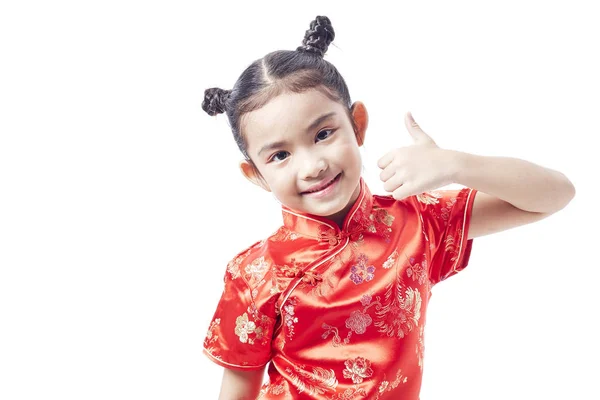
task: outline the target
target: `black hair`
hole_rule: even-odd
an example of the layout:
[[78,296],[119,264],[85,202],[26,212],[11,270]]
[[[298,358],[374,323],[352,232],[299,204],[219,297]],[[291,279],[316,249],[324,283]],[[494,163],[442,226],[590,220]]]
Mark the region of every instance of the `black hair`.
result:
[[343,78],[335,67],[323,58],[330,44],[334,40],[335,34],[329,18],[325,16],[318,16],[310,24],[310,28],[306,31],[302,44],[295,51],[285,50],[274,51],[255,61],[243,71],[231,90],[224,90],[216,87],[205,90],[202,109],[212,116],[226,112],[236,143],[248,162],[257,170],[247,152],[247,142],[242,130],[243,115],[262,107],[275,97],[285,92],[301,93],[312,88],[320,91],[329,98],[345,106],[347,114],[356,132],[356,128],[351,113],[351,101],[348,88]]

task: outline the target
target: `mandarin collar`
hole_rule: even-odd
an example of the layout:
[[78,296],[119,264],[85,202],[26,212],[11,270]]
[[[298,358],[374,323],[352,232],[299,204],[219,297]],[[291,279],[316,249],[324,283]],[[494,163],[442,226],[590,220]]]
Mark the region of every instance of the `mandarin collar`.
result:
[[322,241],[328,241],[331,245],[335,245],[343,240],[347,237],[353,239],[369,228],[369,218],[373,204],[372,194],[361,175],[359,184],[360,188],[359,196],[345,217],[342,229],[332,220],[328,218],[294,210],[282,204],[283,225],[291,231]]

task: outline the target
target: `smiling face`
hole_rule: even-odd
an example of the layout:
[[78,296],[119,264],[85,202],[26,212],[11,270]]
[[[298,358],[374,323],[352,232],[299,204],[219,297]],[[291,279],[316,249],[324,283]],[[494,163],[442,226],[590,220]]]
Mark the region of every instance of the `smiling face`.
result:
[[263,179],[264,183],[246,160],[240,164],[243,174],[252,182],[273,193],[282,204],[294,210],[330,218],[340,224],[360,193],[360,179],[362,164],[359,148],[363,143],[368,120],[365,106],[359,102],[353,103],[352,114],[357,128],[355,132],[345,108],[313,88],[303,93],[284,93],[274,98],[261,108],[245,115],[243,121],[248,153]]

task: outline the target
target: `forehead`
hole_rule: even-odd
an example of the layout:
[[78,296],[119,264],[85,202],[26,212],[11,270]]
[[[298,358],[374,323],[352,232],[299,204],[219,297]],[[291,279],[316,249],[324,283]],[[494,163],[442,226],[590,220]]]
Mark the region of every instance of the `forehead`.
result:
[[246,114],[244,119],[244,130],[249,152],[253,153],[265,144],[280,140],[292,140],[294,136],[302,134],[307,127],[318,117],[329,112],[335,112],[338,118],[344,115],[344,109],[341,104],[332,100],[319,91],[314,89],[301,93],[284,93],[270,100],[266,105],[259,109]]

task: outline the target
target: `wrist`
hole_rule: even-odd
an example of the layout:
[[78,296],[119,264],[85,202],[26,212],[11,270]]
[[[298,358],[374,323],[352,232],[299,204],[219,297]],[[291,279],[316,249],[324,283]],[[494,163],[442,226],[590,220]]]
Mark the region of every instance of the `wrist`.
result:
[[448,163],[447,164],[449,167],[449,178],[452,183],[457,183],[461,184],[464,180],[464,175],[469,169],[469,165],[471,158],[471,154],[459,151],[451,150],[447,150]]

